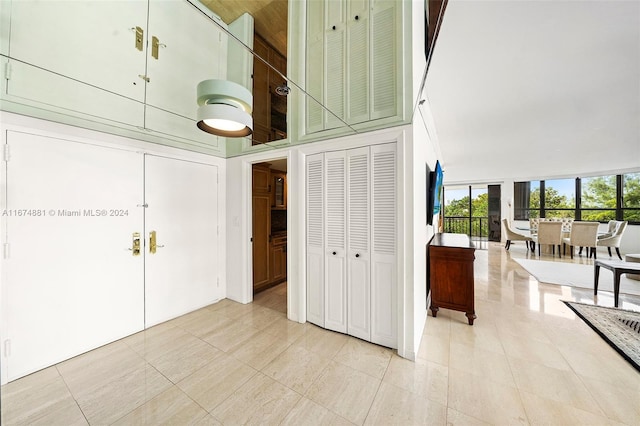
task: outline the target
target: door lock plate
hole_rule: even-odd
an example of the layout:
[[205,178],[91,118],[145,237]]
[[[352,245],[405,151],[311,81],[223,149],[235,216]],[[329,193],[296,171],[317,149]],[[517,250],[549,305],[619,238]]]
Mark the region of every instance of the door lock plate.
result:
[[149,251],[150,253],[155,254],[157,250],[157,244],[156,235],[156,231],[150,231],[149,234],[149,244],[150,242]]
[[132,235],[132,247],[130,250],[132,251],[132,255],[135,256],[139,256],[140,254],[141,247],[140,242],[140,233],[136,232],[135,231]]

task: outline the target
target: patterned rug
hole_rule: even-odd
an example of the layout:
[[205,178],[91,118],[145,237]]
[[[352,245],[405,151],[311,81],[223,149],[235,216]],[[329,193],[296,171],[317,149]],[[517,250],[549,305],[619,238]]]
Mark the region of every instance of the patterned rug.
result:
[[615,308],[598,306],[573,302],[563,301],[570,308],[610,345],[628,361],[640,372],[640,312],[626,310]]

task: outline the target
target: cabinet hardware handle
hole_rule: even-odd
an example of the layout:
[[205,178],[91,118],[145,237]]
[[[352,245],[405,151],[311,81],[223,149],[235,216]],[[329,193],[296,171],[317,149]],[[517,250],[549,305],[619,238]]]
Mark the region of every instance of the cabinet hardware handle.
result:
[[359,16],[357,14],[355,17],[355,20],[359,20]]
[[332,254],[335,255],[337,254],[336,251],[333,251]]
[[331,29],[336,30],[336,26],[335,25],[331,27],[333,28]]
[[144,80],[148,83],[150,82],[150,78],[145,75],[139,75],[140,78]]
[[360,257],[360,254],[356,254],[355,256],[356,258]]

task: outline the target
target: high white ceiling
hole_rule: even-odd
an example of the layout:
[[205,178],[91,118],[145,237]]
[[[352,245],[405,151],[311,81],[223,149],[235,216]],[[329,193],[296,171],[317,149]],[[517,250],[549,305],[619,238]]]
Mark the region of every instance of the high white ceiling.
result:
[[505,179],[518,179],[585,176],[605,172],[640,169],[640,0],[621,1],[605,0],[543,1],[539,0],[477,1],[450,0],[448,4],[426,82],[426,95],[432,111],[438,137],[446,183],[496,182]]

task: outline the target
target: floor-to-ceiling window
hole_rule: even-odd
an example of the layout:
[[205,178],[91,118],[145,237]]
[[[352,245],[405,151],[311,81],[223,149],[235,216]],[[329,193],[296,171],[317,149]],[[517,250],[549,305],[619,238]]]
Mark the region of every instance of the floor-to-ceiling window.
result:
[[640,172],[615,175],[604,175],[573,178],[518,182],[514,182],[514,220],[526,220],[537,217],[552,218],[573,218],[577,220],[606,222],[610,220],[625,220],[635,224],[640,224]]
[[458,187],[444,187],[444,232],[467,234],[473,238],[486,239],[489,231],[488,214],[488,192],[486,186],[462,186]]

